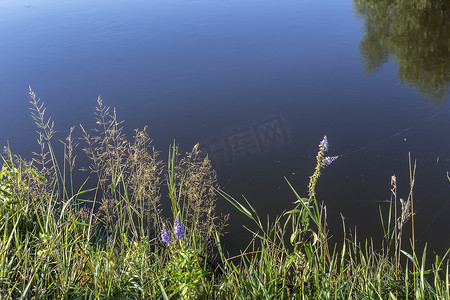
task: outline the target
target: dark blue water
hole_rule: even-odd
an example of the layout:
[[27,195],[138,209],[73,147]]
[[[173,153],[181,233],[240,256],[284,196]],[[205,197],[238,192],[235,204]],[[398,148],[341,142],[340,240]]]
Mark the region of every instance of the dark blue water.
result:
[[[314,167],[318,144],[325,134],[329,137],[331,155],[342,155],[336,162],[325,170],[318,183],[318,198],[327,204],[330,229],[335,236],[340,234],[340,213],[344,214],[348,227],[357,227],[361,237],[381,233],[378,206],[387,207],[385,200],[390,199],[390,176],[397,175],[400,197],[407,198],[409,188],[408,151],[417,162],[415,193],[417,242],[428,241],[432,249],[439,252],[449,247],[450,183],[445,174],[450,168],[449,110],[447,93],[437,97],[420,89],[421,81],[405,81],[405,72],[418,72],[413,68],[402,67],[402,58],[387,50],[386,55],[376,56],[362,46],[369,17],[355,13],[354,1],[208,1],[57,1],[4,1],[0,2],[0,145],[10,144],[13,151],[26,156],[38,149],[32,120],[29,116],[28,89],[29,84],[45,102],[62,139],[72,125],[83,124],[88,128],[95,125],[93,114],[97,96],[101,95],[107,105],[117,108],[120,119],[124,119],[127,133],[148,124],[156,147],[164,152],[174,138],[186,152],[199,141],[214,161],[221,187],[238,198],[243,193],[263,216],[277,214],[292,207],[293,196],[284,180],[285,175],[303,196],[307,196],[307,184]],[[219,200],[218,210],[232,215],[226,240],[230,248],[240,246],[243,220],[228,203]],[[443,67],[445,87],[449,75],[447,62],[440,57],[437,65],[426,64],[428,71]],[[433,27],[436,32],[449,25],[445,9],[443,23]],[[372,57],[378,67],[371,71],[364,57]],[[447,48],[438,47],[445,57]],[[448,35],[437,39],[448,40]]]

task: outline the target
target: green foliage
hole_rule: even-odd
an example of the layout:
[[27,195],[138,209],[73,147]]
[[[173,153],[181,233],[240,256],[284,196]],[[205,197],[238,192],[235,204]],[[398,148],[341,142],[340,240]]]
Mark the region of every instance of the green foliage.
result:
[[201,250],[188,247],[182,246],[170,249],[166,266],[166,277],[164,278],[167,283],[165,290],[171,294],[184,299],[197,299],[201,297],[206,297],[208,294],[208,287],[207,282],[203,282],[208,278],[208,273],[203,265],[204,263],[200,258]]

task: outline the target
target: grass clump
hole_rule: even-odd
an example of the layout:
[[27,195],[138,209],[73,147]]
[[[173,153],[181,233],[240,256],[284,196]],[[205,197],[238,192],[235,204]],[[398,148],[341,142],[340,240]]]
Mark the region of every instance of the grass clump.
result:
[[287,181],[297,199],[295,207],[271,221],[262,222],[256,211],[246,199],[244,205],[221,191],[224,197],[256,224],[256,230],[250,230],[254,236],[252,249],[243,251],[238,262],[229,259],[222,255],[226,269],[232,274],[226,277],[224,286],[229,288],[228,297],[237,294],[240,299],[248,298],[293,299],[450,299],[449,284],[448,250],[442,258],[437,255],[431,269],[426,269],[426,246],[421,254],[417,254],[413,241],[410,253],[402,248],[402,240],[404,225],[413,216],[412,201],[415,167],[411,174],[411,189],[407,200],[400,199],[401,208],[397,217],[397,188],[395,175],[392,179],[392,198],[388,216],[380,215],[384,239],[381,247],[374,246],[372,239],[359,242],[356,237],[356,232],[347,234],[343,217],[343,239],[340,247],[329,243],[327,224],[327,210],[324,204],[317,201],[315,192],[317,181],[325,167],[331,164],[338,157],[324,157],[329,147],[326,135],[319,146],[316,167],[308,185],[309,197],[303,199]]
[[[392,200],[388,216],[381,216],[384,241],[381,247],[374,246],[372,240],[358,241],[355,232],[347,234],[343,221],[344,237],[339,246],[330,244],[327,226],[327,207],[316,199],[316,185],[322,171],[337,158],[324,156],[328,149],[327,137],[320,143],[316,167],[308,186],[308,197],[302,198],[288,182],[297,199],[292,208],[274,219],[262,220],[254,208],[245,198],[243,204],[220,189],[209,158],[201,155],[198,144],[188,153],[181,155],[175,143],[170,147],[168,163],[162,162],[145,128],[136,130],[132,141],[128,141],[115,112],[104,105],[99,97],[96,112],[97,127],[91,132],[80,126],[82,139],[74,138],[75,127],[71,128],[67,137],[63,142],[64,160],[59,164],[53,147],[54,125],[46,116],[43,104],[30,88],[32,115],[38,128],[39,150],[30,162],[5,149],[0,177],[0,298],[29,299],[113,299],[117,298],[138,299],[378,299],[449,299],[449,273],[447,252],[442,258],[437,256],[431,268],[426,268],[426,248],[419,256],[413,243],[409,252],[402,245],[404,226],[412,216],[414,175],[411,171],[411,189],[407,200],[400,199],[401,208],[397,209],[397,190],[395,176],[392,180]],[[254,222],[253,238],[240,255],[231,258],[223,251],[220,237],[228,217],[215,215],[215,205],[218,195],[223,197]],[[91,164],[85,168],[86,180],[76,169],[77,148],[81,145]]]

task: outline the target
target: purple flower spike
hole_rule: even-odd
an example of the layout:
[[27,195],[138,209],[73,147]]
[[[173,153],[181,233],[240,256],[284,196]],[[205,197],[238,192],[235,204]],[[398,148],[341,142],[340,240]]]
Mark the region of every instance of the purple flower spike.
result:
[[174,224],[174,234],[177,239],[181,239],[183,237],[184,233],[184,231],[180,220],[180,216],[178,212]]
[[108,244],[111,248],[113,245],[114,241],[112,235],[110,235],[108,239]]
[[323,140],[321,141],[319,145],[319,149],[324,151],[324,152],[328,151],[328,143],[327,136],[324,136]]
[[161,239],[164,244],[168,245],[171,241],[170,235],[169,234],[165,226],[166,225],[163,225],[161,233]]
[[324,167],[328,166],[338,158],[338,156],[333,156],[335,157],[325,157],[322,161],[322,167]]

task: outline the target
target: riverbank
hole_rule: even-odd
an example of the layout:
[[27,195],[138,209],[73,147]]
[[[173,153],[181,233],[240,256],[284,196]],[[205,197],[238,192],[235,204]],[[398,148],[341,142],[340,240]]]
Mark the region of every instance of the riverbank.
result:
[[[26,299],[30,298],[49,299],[60,297],[70,299],[124,298],[133,299],[352,299],[450,299],[448,252],[442,257],[428,255],[426,251],[417,252],[414,244],[403,237],[403,229],[410,226],[414,235],[413,189],[415,168],[411,163],[410,193],[403,201],[397,195],[396,178],[392,177],[392,195],[389,213],[381,216],[384,241],[380,248],[370,240],[359,241],[355,232],[349,232],[343,219],[344,236],[338,245],[330,245],[327,226],[327,207],[316,200],[316,183],[337,157],[327,156],[328,144],[326,137],[320,142],[314,170],[308,187],[308,195],[302,196],[287,182],[298,201],[281,215],[269,220],[261,219],[249,200],[238,201],[219,188],[215,173],[208,158],[200,153],[197,145],[189,153],[181,154],[175,144],[170,147],[168,163],[161,161],[145,129],[136,131],[133,140],[127,141],[115,112],[104,105],[100,97],[96,108],[97,128],[93,131],[82,128],[81,142],[72,135],[73,129],[63,143],[64,161],[57,162],[56,148],[62,145],[54,139],[55,128],[46,114],[43,104],[30,89],[33,118],[38,128],[40,151],[29,161],[6,150],[0,175],[0,298]],[[215,201],[222,196],[254,222],[256,229],[251,229],[253,237],[240,255],[232,257],[222,251],[221,236],[228,217],[215,215]],[[73,177],[79,148],[91,160],[82,182],[95,178],[97,187],[75,186]],[[170,203],[170,213],[163,212],[160,205],[165,201]],[[431,268],[425,267],[430,260],[434,261]]]

